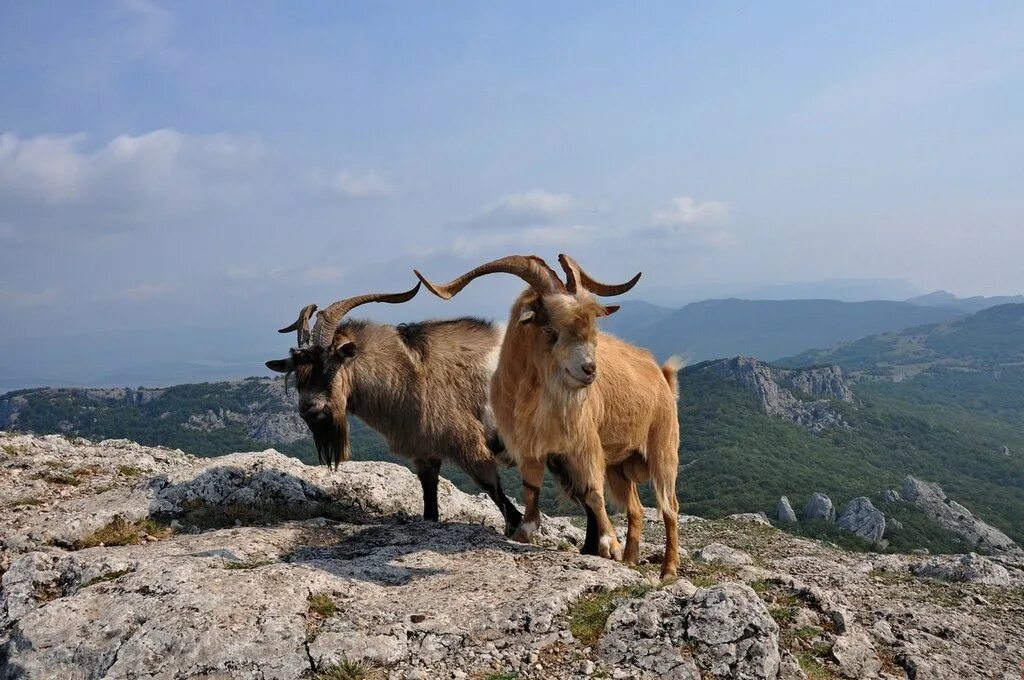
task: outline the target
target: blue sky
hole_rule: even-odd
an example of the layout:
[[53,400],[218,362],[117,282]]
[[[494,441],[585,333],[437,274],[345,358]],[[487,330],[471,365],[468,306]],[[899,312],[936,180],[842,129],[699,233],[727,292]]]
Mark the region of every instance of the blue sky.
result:
[[[12,372],[10,347],[48,347],[55,331],[78,338],[136,339],[169,331],[198,358],[203,337],[248,339],[287,323],[301,305],[379,289],[407,288],[413,265],[439,277],[511,252],[572,253],[597,275],[611,279],[646,272],[636,297],[667,303],[741,292],[764,285],[841,278],[898,278],[924,290],[945,288],[961,294],[1024,292],[1024,3],[647,3],[642,5],[583,3],[165,3],[126,1],[3,3],[0,13],[0,343]],[[501,315],[518,284],[495,280],[468,291],[457,307],[421,297],[400,309],[372,309],[371,315],[400,319],[471,312]],[[281,343],[272,332],[258,342]]]

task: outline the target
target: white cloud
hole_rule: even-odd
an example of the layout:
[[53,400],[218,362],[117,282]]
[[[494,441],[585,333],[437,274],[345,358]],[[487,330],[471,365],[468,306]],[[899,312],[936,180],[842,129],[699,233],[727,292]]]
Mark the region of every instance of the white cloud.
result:
[[583,245],[601,236],[601,231],[592,226],[584,225],[565,226],[531,227],[513,230],[481,234],[463,235],[455,239],[452,250],[459,255],[473,255],[481,252],[513,248],[521,249],[528,252],[532,252]]
[[11,307],[28,308],[45,306],[55,301],[59,293],[58,288],[49,288],[42,291],[23,291],[7,289],[0,289],[0,307]]
[[328,192],[341,197],[357,199],[362,198],[378,198],[391,196],[395,194],[396,188],[388,179],[376,172],[372,171],[364,172],[343,171],[330,176],[317,176],[314,181],[317,185]]
[[565,193],[557,194],[538,189],[509,195],[484,208],[480,213],[464,222],[470,226],[485,228],[493,228],[548,224],[557,218],[566,215],[574,206],[571,196]]
[[228,134],[188,135],[169,128],[134,136],[122,134],[95,150],[84,149],[88,137],[83,134],[37,136],[23,139],[12,133],[0,134],[0,209],[17,207],[20,214],[40,223],[71,224],[80,229],[116,230],[128,222],[136,223],[189,212],[213,205],[235,205],[252,192],[255,172],[264,149],[257,141]]
[[718,222],[727,217],[729,210],[727,203],[716,201],[707,201],[699,202],[687,195],[673,198],[670,207],[655,212],[652,216],[653,225],[668,227],[681,227],[686,225]]
[[330,282],[339,280],[343,278],[344,272],[340,267],[332,266],[312,266],[305,269],[301,274],[304,281],[312,283]]
[[135,302],[163,296],[167,295],[173,292],[176,288],[174,284],[167,282],[159,282],[157,283],[144,283],[123,289],[118,292],[116,297],[123,300]]
[[256,265],[235,265],[227,268],[224,273],[226,278],[237,281],[301,281],[305,283],[320,283],[338,281],[344,277],[344,269],[331,265],[315,265],[303,267],[294,267],[276,266],[268,267]]

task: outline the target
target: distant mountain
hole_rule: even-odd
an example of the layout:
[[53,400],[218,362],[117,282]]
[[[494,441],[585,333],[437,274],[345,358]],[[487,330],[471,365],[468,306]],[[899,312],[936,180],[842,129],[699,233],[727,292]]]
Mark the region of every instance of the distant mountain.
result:
[[1019,295],[1013,296],[996,296],[992,297],[976,296],[965,298],[960,298],[946,291],[938,290],[931,293],[906,299],[909,303],[922,306],[943,307],[957,309],[972,313],[1003,304],[1015,304],[1024,303],[1024,296]]
[[724,299],[693,303],[659,318],[648,313],[649,323],[635,326],[624,324],[618,328],[618,335],[650,349],[661,358],[677,353],[691,356],[694,361],[738,355],[754,356],[766,360],[789,356],[814,347],[827,347],[873,334],[952,319],[962,314],[959,310],[915,305],[906,302],[878,301],[849,303],[832,300],[787,300],[783,301]]
[[1000,368],[1018,368],[1024,365],[1024,304],[1007,304],[988,308],[965,318],[915,327],[871,336],[833,348],[807,351],[779,361],[780,365],[793,367],[836,364],[855,376],[901,380],[928,371],[943,369],[975,374]]
[[868,279],[833,279],[820,281],[767,285],[743,291],[732,296],[740,299],[771,300],[819,299],[830,299],[848,302],[856,302],[878,300],[902,300],[917,295],[919,291],[914,285],[905,279],[891,278],[870,278]]
[[620,303],[620,310],[610,316],[602,318],[599,323],[602,330],[623,337],[634,335],[672,314],[676,309],[636,300],[628,300]]

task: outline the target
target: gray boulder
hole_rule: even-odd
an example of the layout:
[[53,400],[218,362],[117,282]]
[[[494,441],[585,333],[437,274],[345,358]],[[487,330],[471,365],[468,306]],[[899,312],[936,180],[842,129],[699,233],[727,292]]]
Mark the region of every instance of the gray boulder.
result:
[[777,518],[780,523],[794,523],[798,520],[787,496],[781,496],[776,507],[776,514]]
[[881,492],[880,495],[883,501],[889,502],[891,503],[900,502],[902,499],[898,491],[891,489],[886,489]]
[[[610,616],[597,647],[598,656],[606,663],[629,668],[631,673],[621,677],[640,678],[734,678],[747,680],[777,678],[781,662],[778,642],[778,627],[763,602],[749,586],[736,583],[725,583],[688,594],[690,588],[675,586],[649,593],[641,600],[629,601],[618,607]],[[688,648],[693,655],[679,651]]]
[[820,519],[824,519],[834,523],[836,516],[834,507],[830,498],[822,493],[815,492],[804,509],[804,518],[809,520]]
[[737,567],[753,564],[753,560],[750,555],[742,551],[727,546],[720,543],[715,542],[707,545],[696,551],[693,556],[694,561]]
[[736,522],[757,524],[765,526],[771,526],[767,516],[762,512],[758,512],[754,513],[740,513],[729,515],[724,519]]
[[858,497],[848,502],[839,516],[837,522],[838,527],[874,543],[880,541],[884,535],[886,526],[884,514],[874,506],[867,497]]
[[1002,586],[1009,586],[1012,582],[1008,571],[1001,565],[989,559],[973,553],[963,555],[956,555],[935,557],[911,567],[911,571],[918,576],[953,582],[969,582],[983,585]]

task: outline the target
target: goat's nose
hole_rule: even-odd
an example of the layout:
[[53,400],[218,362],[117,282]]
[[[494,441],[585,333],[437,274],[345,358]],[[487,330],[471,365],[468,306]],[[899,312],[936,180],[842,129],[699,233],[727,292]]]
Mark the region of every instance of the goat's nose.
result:
[[588,376],[593,376],[596,372],[597,367],[595,361],[585,361],[581,366],[581,370]]

